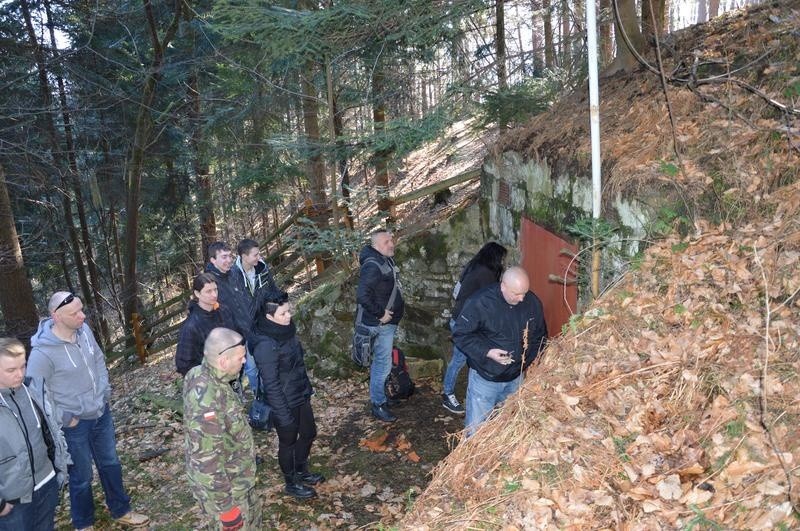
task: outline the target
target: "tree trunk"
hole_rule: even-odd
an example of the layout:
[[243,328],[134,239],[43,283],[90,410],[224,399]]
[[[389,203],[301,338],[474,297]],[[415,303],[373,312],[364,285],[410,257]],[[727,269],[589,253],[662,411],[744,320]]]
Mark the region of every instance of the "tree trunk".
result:
[[663,33],[665,16],[665,0],[642,0],[642,20],[641,18],[642,35],[646,46],[654,47],[654,36],[662,37]]
[[[391,201],[389,194],[388,160],[391,153],[384,149],[377,149],[373,157],[375,169],[375,183],[378,200],[377,205],[379,212],[391,218]],[[378,59],[375,65],[372,76],[373,112],[373,120],[375,137],[379,142],[385,127],[386,118],[385,113],[384,75],[382,61]]]
[[38,322],[38,315],[34,300],[32,287],[25,268],[24,261],[18,237],[3,167],[0,164],[0,305],[5,323],[4,335],[17,337],[27,344],[31,336],[35,333]]
[[696,23],[702,23],[707,21],[708,19],[707,5],[706,0],[697,0],[697,10]]
[[163,38],[159,38],[155,18],[150,0],[143,0],[144,7],[153,48],[153,58],[142,91],[139,113],[135,123],[135,129],[129,167],[126,200],[126,211],[127,215],[125,235],[125,272],[123,290],[123,304],[127,329],[132,330],[132,315],[137,312],[139,304],[138,296],[137,259],[138,226],[139,212],[139,197],[146,149],[149,142],[151,125],[150,109],[155,97],[156,86],[163,66],[165,50],[176,34],[179,24],[183,2],[176,2],[174,17]]
[[[81,187],[79,182],[77,160],[74,144],[70,114],[68,108],[64,81],[62,75],[56,75],[61,113],[64,126],[64,135],[69,166],[68,179],[73,192],[80,226],[83,245],[92,293],[92,299],[87,300],[87,304],[91,304],[94,316],[89,321],[99,324],[101,335],[101,342],[105,345],[110,344],[110,334],[107,321],[104,315],[102,305],[102,297],[100,291],[100,277],[94,256],[93,247],[89,231]],[[54,25],[52,19],[49,0],[45,0],[44,4],[50,36],[52,51],[56,60],[57,43],[55,37]]]
[[[496,0],[495,8],[496,21],[495,34],[496,52],[498,87],[498,91],[505,91],[508,87],[506,64],[506,52],[504,14],[504,0]],[[506,123],[501,123],[500,126],[504,127]]]
[[561,36],[560,49],[561,55],[559,63],[562,68],[569,70],[571,66],[570,27],[570,13],[568,0],[561,0],[560,18],[561,24]]
[[338,173],[341,177],[341,192],[343,200],[344,210],[344,223],[346,228],[350,229],[354,229],[354,222],[350,205],[350,181],[349,162],[346,153],[346,146],[343,137],[344,126],[341,113],[338,108],[338,100],[334,93],[332,101],[332,107],[334,135],[336,139],[336,165]]
[[200,92],[198,82],[198,72],[194,67],[187,82],[187,93],[189,101],[189,111],[188,115],[191,133],[190,142],[192,153],[192,166],[195,176],[198,190],[197,201],[198,214],[200,222],[201,250],[204,263],[208,263],[208,246],[217,239],[211,176],[209,172],[209,165],[205,151]]
[[713,18],[719,15],[720,0],[708,0],[708,15],[709,19]]
[[[599,24],[600,42],[600,65],[608,65],[613,59],[613,50],[612,31],[613,23],[609,20],[605,20]],[[611,0],[600,0],[600,12],[605,15],[611,15]]]
[[617,43],[617,56],[604,74],[609,75],[620,71],[629,72],[634,70],[639,64],[636,58],[631,51],[621,32],[620,23],[632,46],[641,53],[645,50],[645,42],[641,32],[636,9],[636,0],[618,0],[617,5],[619,9],[618,13],[619,22],[615,19],[615,39]]
[[302,104],[303,114],[303,123],[307,146],[311,150],[307,166],[307,178],[310,190],[311,199],[316,208],[324,208],[326,204],[325,183],[325,167],[319,149],[321,138],[318,118],[319,110],[317,89],[313,81],[315,72],[313,64],[309,62],[306,66],[305,72],[301,79],[303,94]]
[[542,4],[543,6],[544,41],[545,68],[552,69],[555,65],[555,49],[553,37],[552,18],[552,11],[551,0],[543,0]]
[[64,217],[72,246],[73,258],[78,272],[79,280],[84,301],[89,307],[93,306],[92,294],[80,251],[81,246],[73,221],[71,204],[67,191],[69,187],[64,175],[68,170],[61,154],[62,151],[51,112],[52,106],[52,95],[50,89],[43,48],[38,40],[33,26],[28,0],[21,0],[20,5],[25,23],[30,45],[33,51],[37,68],[38,80],[42,105],[42,112],[40,117],[42,128],[47,136],[55,168],[62,174],[61,182],[63,189],[61,193],[62,205],[64,209]]

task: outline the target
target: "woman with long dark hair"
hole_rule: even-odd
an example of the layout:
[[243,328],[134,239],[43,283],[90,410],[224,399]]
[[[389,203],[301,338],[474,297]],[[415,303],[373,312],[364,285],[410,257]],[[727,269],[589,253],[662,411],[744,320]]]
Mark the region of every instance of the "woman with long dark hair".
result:
[[[455,302],[451,315],[450,328],[453,329],[455,321],[459,316],[468,298],[477,291],[489,285],[499,282],[504,269],[504,262],[508,250],[503,246],[495,242],[487,242],[466,265],[463,270],[454,293]],[[455,395],[455,386],[459,372],[466,363],[466,356],[453,344],[452,356],[445,373],[443,384],[442,405],[450,412],[461,415],[465,413],[464,407],[457,399]]]
[[180,374],[185,376],[188,371],[202,362],[204,343],[209,334],[214,328],[221,327],[239,331],[234,324],[232,313],[226,308],[220,305],[217,300],[218,294],[216,280],[212,273],[201,273],[195,277],[192,287],[194,297],[189,303],[188,307],[189,315],[181,326],[175,357],[176,369]]
[[274,291],[267,295],[261,311],[257,314],[253,333],[247,341],[258,368],[267,402],[272,410],[272,418],[279,440],[278,461],[285,478],[285,492],[297,498],[311,498],[317,493],[311,486],[324,481],[324,476],[309,471],[308,462],[311,447],[317,432],[310,399],[313,392],[304,361],[305,352],[298,338],[286,292]]

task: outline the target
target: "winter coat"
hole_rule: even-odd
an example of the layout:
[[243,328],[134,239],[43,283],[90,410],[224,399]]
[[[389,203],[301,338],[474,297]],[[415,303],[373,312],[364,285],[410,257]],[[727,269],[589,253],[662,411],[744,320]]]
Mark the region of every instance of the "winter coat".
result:
[[[520,375],[522,371],[528,367],[546,344],[547,330],[541,302],[537,296],[529,291],[521,302],[513,306],[506,302],[501,292],[499,283],[495,283],[482,289],[469,298],[455,324],[453,331],[453,340],[458,348],[466,355],[468,365],[479,373],[484,379],[495,382],[508,382]],[[511,353],[513,363],[504,365],[486,357],[491,348],[499,348]],[[528,349],[524,349],[523,340],[526,328]],[[525,357],[523,366],[523,353]]]
[[[367,245],[362,250],[359,257],[360,266],[360,274],[356,298],[356,302],[363,308],[362,323],[367,326],[378,326],[384,314],[394,286],[398,269],[393,259],[382,255],[371,246]],[[398,290],[391,309],[393,315],[388,324],[398,324],[404,314],[404,303],[398,279]]]
[[241,265],[241,257],[238,257],[229,274],[228,282],[230,283],[233,301],[227,302],[220,298],[221,302],[230,308],[239,329],[249,334],[252,329],[256,314],[260,309],[267,294],[277,290],[277,286],[270,270],[266,263],[260,260],[255,267],[255,282],[253,286],[249,286],[249,280]]
[[201,364],[203,358],[204,346],[205,341],[212,330],[218,327],[224,327],[238,331],[231,313],[226,306],[221,305],[210,311],[203,310],[196,301],[190,301],[189,306],[189,315],[181,326],[175,359],[176,369],[180,374],[185,375],[191,368]]
[[456,319],[460,314],[467,299],[474,293],[484,287],[499,281],[497,274],[487,267],[481,264],[476,264],[475,266],[464,271],[460,279],[461,286],[452,311],[452,318]]
[[251,429],[247,421],[241,403],[229,384],[230,376],[213,367],[205,361],[188,371],[184,380],[183,395],[184,408],[183,412],[186,468],[193,495],[210,515],[217,515],[241,504],[256,482],[255,448]]
[[28,361],[26,375],[36,378],[43,378],[61,415],[62,425],[69,425],[74,417],[81,419],[97,419],[104,413],[111,393],[104,353],[96,341],[88,325],[84,323],[76,332],[76,342],[72,343],[61,339],[52,332],[53,318],[42,319],[35,335],[31,339],[32,350]]
[[[28,438],[13,411],[8,405],[0,401],[0,499],[7,500],[19,499],[20,503],[31,503],[34,486],[34,479],[29,451]],[[40,426],[50,460],[55,470],[58,485],[62,486],[66,482],[68,465],[72,463],[61,428],[61,424],[49,390],[41,378],[26,377],[22,385],[27,388],[27,394],[21,386],[18,393],[22,400],[28,400],[28,393],[35,406],[37,417],[44,420]]]
[[285,327],[271,321],[260,315],[252,334],[248,340],[248,346],[253,355],[260,374],[267,402],[273,410],[273,420],[279,426],[285,426],[294,423],[294,419],[291,410],[309,400],[313,392],[304,361],[304,350],[296,334],[296,329],[293,321]]
[[230,311],[235,323],[237,323],[237,330],[245,330],[238,327],[238,322],[234,313],[234,305],[238,302],[234,285],[235,281],[234,268],[232,267],[227,273],[223,273],[216,268],[213,264],[208,263],[206,267],[206,272],[211,273],[215,279],[218,291],[218,301],[221,306],[225,306]]

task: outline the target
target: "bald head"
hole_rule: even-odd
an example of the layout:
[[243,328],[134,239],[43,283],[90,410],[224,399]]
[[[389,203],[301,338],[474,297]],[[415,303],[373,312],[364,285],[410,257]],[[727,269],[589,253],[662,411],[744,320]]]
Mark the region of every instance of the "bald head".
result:
[[204,344],[204,357],[210,365],[219,369],[228,374],[234,375],[238,374],[244,362],[245,356],[245,348],[242,335],[232,330],[221,327],[213,329],[209,334]]
[[515,305],[522,301],[529,290],[530,285],[528,276],[525,270],[518,266],[513,266],[506,270],[503,274],[501,279],[500,288],[504,298],[508,304]]
[[49,300],[47,308],[48,308],[48,314],[51,314],[57,310],[60,305],[69,297],[73,294],[67,291],[59,291],[54,293]]

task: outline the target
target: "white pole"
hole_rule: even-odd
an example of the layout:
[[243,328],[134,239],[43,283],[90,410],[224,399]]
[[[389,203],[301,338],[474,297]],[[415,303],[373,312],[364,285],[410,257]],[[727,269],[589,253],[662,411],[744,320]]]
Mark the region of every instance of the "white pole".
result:
[[[593,219],[599,219],[601,212],[601,191],[602,187],[601,174],[599,111],[598,69],[597,64],[597,25],[595,0],[586,0],[586,16],[589,83],[591,151],[592,171],[592,189]],[[592,290],[595,297],[599,295],[599,281],[600,253],[596,240],[594,246],[592,272]]]

